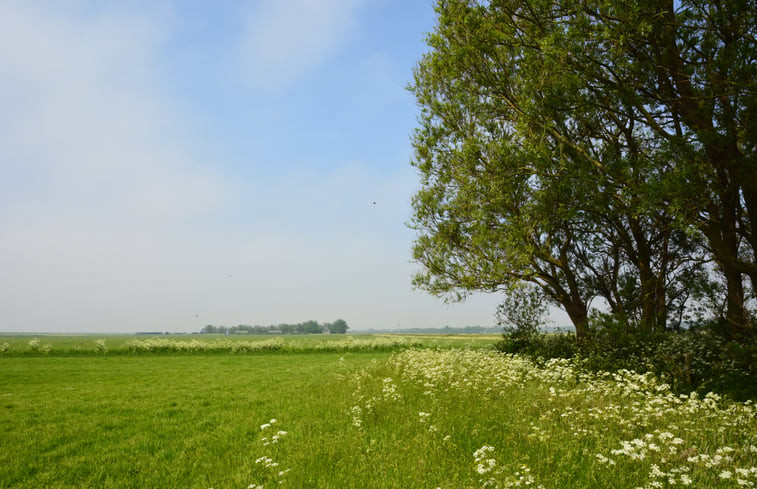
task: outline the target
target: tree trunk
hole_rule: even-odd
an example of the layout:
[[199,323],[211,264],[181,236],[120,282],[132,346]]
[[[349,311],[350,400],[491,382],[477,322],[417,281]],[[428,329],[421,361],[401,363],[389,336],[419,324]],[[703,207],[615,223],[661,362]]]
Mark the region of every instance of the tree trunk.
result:
[[751,327],[751,319],[749,313],[745,307],[744,300],[743,277],[741,273],[730,270],[724,270],[723,273],[726,279],[726,284],[727,288],[726,293],[726,320],[732,330],[742,331]]
[[587,307],[583,304],[567,303],[563,305],[575,329],[576,335],[576,341],[580,344],[584,342],[589,337],[588,316]]
[[669,249],[671,232],[667,222],[661,250],[660,266],[657,272],[655,292],[656,304],[656,325],[657,331],[664,332],[667,327],[668,316],[667,299],[667,289],[666,278],[670,256]]
[[664,281],[664,277],[661,273],[657,282],[656,298],[657,302],[656,311],[656,325],[657,331],[665,331],[667,327],[668,316],[666,291],[666,287]]
[[735,230],[735,210],[724,212],[720,223],[706,222],[703,228],[714,257],[726,282],[726,320],[732,330],[739,331],[747,330],[752,327],[750,313],[745,309],[744,275],[740,270],[738,248],[739,238]]
[[635,242],[635,248],[631,256],[636,256],[636,261],[635,265],[638,271],[640,283],[640,288],[641,314],[639,328],[645,331],[651,331],[655,329],[657,314],[656,308],[657,304],[657,297],[656,299],[658,278],[653,272],[652,267],[651,251],[648,240],[638,220],[631,218],[629,220],[629,226]]

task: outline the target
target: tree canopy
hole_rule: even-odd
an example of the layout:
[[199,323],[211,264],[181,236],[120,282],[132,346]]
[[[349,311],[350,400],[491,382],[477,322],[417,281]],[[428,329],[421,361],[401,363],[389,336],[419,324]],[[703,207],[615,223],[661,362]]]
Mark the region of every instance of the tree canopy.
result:
[[568,313],[580,339],[588,335],[590,314],[597,298],[614,315],[641,329],[664,331],[678,326],[704,307],[711,316],[722,317],[733,330],[753,330],[749,301],[757,284],[757,236],[753,232],[753,220],[757,218],[757,83],[756,2],[576,0],[438,0],[436,29],[426,38],[430,49],[417,64],[411,86],[421,111],[413,142],[422,187],[414,197],[412,225],[418,232],[413,256],[423,267],[414,280],[415,285],[455,301],[474,291],[512,291],[529,282]]

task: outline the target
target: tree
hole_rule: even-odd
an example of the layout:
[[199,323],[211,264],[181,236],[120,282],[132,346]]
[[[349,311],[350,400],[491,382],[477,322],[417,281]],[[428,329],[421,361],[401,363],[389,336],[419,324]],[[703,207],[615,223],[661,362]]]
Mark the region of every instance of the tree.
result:
[[754,1],[734,2],[722,7],[699,2],[655,2],[589,1],[438,1],[438,26],[427,40],[431,49],[417,65],[412,87],[422,111],[413,140],[423,187],[414,198],[412,226],[419,231],[413,256],[423,266],[413,283],[454,301],[475,290],[511,290],[523,281],[533,283],[569,314],[580,340],[588,334],[588,308],[594,298],[602,297],[615,314],[632,318],[639,327],[663,330],[669,326],[671,310],[683,311],[690,296],[683,290],[684,284],[706,279],[708,260],[714,259],[727,284],[727,319],[735,328],[750,328],[743,278],[754,266],[755,251],[749,210],[755,162],[755,82]]
[[335,334],[345,334],[349,328],[345,320],[341,319],[337,319],[337,320],[330,324],[328,326],[331,332]]
[[310,320],[302,323],[302,331],[307,334],[317,334],[323,332],[323,326],[318,323],[318,322],[314,320]]
[[[646,143],[635,150],[639,155],[654,162],[653,168],[662,178],[657,188],[663,205],[674,211],[677,226],[703,234],[709,252],[718,265],[727,285],[727,320],[737,328],[750,327],[750,317],[745,307],[744,276],[749,276],[754,287],[756,280],[755,255],[757,244],[751,225],[757,214],[757,162],[755,158],[757,101],[755,23],[757,19],[757,3],[753,1],[721,2],[667,0],[630,3],[617,1],[559,2],[565,19],[555,23],[562,28],[547,40],[548,62],[559,58],[566,70],[577,72],[585,84],[579,91],[588,94],[573,98],[572,103],[581,102],[580,111],[606,121],[617,111],[618,102],[624,109],[622,114],[634,128],[636,137]],[[590,136],[601,138],[601,128],[594,128]],[[573,115],[577,112],[572,104],[567,108]]]
[[547,307],[542,293],[536,286],[526,286],[514,289],[507,294],[502,304],[498,306],[496,314],[499,324],[503,326],[506,332],[522,337],[530,337],[537,334],[539,330],[546,322]]
[[201,329],[200,333],[205,334],[210,334],[217,333],[217,329],[215,326],[211,325],[206,325]]

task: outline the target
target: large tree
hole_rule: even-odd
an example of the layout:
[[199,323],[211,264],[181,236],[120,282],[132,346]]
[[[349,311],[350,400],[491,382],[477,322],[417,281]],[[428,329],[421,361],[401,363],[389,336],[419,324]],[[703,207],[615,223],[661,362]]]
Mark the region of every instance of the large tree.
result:
[[421,108],[420,125],[413,139],[423,186],[414,199],[413,226],[420,232],[413,251],[423,267],[414,283],[435,293],[459,299],[474,290],[509,290],[523,280],[534,283],[569,314],[580,338],[586,335],[588,307],[595,296],[604,298],[612,310],[635,319],[641,327],[665,329],[671,307],[684,308],[684,285],[703,278],[705,260],[714,258],[726,284],[727,318],[735,328],[751,328],[745,295],[745,275],[755,284],[755,237],[752,233],[752,218],[757,209],[755,139],[755,1],[731,2],[723,6],[697,2],[557,1],[482,1],[440,0],[437,6],[438,24],[427,40],[431,49],[417,65],[413,90]]

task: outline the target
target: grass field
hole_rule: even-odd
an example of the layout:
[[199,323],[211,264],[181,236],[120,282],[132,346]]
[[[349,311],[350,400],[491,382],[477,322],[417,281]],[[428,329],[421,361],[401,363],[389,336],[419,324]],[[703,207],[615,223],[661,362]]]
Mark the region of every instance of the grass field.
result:
[[[287,349],[242,354],[216,353],[116,353],[133,338],[106,338],[107,353],[95,354],[95,337],[80,337],[78,354],[65,339],[38,337],[52,346],[49,354],[10,350],[0,358],[0,488],[120,488],[171,487],[215,489],[262,487],[385,488],[574,487],[754,487],[757,482],[757,412],[753,405],[732,403],[717,397],[675,396],[655,378],[633,374],[586,374],[563,361],[540,366],[519,358],[499,354],[487,348],[494,339],[420,338],[429,348],[324,351],[291,344]],[[320,343],[339,339],[302,337],[283,341]],[[17,338],[20,350],[27,350],[29,338]]]

